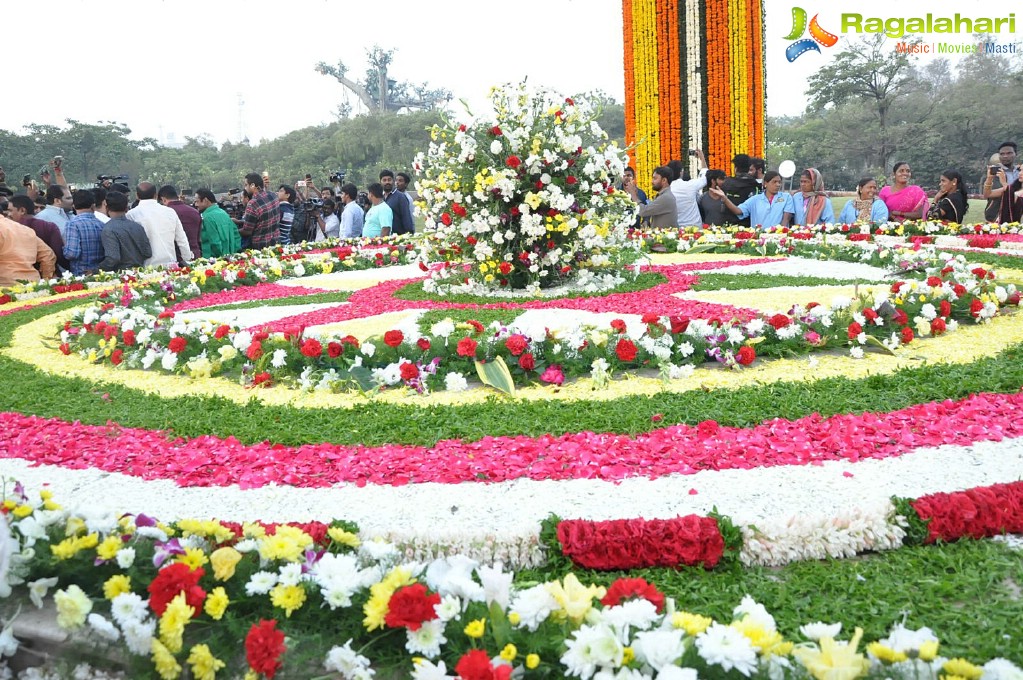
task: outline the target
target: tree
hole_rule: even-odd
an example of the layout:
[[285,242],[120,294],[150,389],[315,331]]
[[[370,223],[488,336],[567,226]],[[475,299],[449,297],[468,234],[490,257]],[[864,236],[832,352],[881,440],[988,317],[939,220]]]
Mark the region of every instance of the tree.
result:
[[[870,106],[878,127],[875,161],[879,167],[886,168],[897,148],[891,137],[891,112],[896,101],[914,91],[919,85],[907,53],[894,49],[883,34],[873,34],[850,44],[831,62],[808,79],[809,110],[820,112],[830,105],[839,106],[851,100],[865,100]],[[917,44],[919,40],[903,40],[906,44]]]
[[[451,92],[445,89],[431,89],[427,83],[414,84],[407,81],[399,82],[389,78],[388,71],[395,50],[385,50],[376,45],[366,52],[369,64],[363,81],[355,81],[347,76],[349,69],[340,59],[335,67],[320,61],[316,66],[316,71],[323,75],[330,75],[359,99],[370,113],[398,112],[403,109],[416,110],[432,110],[442,103],[451,100]],[[351,107],[346,103],[339,106],[339,117],[346,118],[351,112]]]

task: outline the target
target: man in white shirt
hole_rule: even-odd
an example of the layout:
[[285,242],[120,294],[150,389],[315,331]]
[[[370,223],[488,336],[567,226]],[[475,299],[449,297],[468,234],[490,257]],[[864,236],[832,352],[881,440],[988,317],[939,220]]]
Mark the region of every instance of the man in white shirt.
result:
[[706,186],[706,177],[707,167],[704,155],[700,149],[694,149],[689,154],[697,157],[699,164],[699,174],[695,179],[685,180],[680,176],[671,183],[670,189],[675,198],[677,214],[677,223],[678,227],[699,226],[703,224],[698,205],[701,190]]
[[190,262],[193,257],[187,237],[177,214],[172,208],[162,205],[156,200],[157,188],[153,183],[143,182],[138,185],[136,192],[140,203],[127,213],[125,217],[142,225],[150,242],[153,255],[145,261],[145,266],[172,266],[178,263],[175,250],[176,245],[184,262]]

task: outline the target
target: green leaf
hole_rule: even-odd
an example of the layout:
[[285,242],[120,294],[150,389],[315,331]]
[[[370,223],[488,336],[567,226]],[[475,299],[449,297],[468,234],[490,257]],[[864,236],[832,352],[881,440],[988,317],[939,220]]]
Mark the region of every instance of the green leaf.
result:
[[476,370],[481,381],[485,384],[493,387],[507,394],[515,394],[515,388],[514,381],[507,366],[502,357],[498,356],[493,361],[487,362],[475,361]]
[[888,354],[892,356],[896,356],[896,352],[883,344],[879,339],[870,335],[866,335],[867,345],[875,347],[879,349],[883,352]]
[[697,254],[717,251],[722,244],[710,242],[705,242],[701,243],[697,243],[684,252],[687,254]]

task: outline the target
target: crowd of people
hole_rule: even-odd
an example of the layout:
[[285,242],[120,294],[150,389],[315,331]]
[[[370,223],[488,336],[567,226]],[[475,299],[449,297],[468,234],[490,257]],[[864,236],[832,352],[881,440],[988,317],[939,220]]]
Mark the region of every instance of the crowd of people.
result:
[[[639,206],[640,225],[655,227],[672,227],[700,225],[734,225],[764,228],[827,224],[880,223],[924,219],[964,223],[969,207],[965,181],[958,170],[949,169],[941,174],[938,191],[932,198],[919,186],[912,183],[912,170],[907,162],[894,163],[890,182],[879,190],[876,178],[866,176],[858,182],[855,195],[845,203],[837,219],[820,170],[808,167],[800,173],[798,190],[790,193],[782,189],[783,179],[776,170],[767,170],[763,159],[739,153],[732,160],[734,171],[730,178],[722,170],[708,169],[702,150],[694,149],[690,153],[698,162],[698,176],[692,177],[682,161],[676,160],[653,170],[651,180],[656,195],[652,199],[636,186],[635,170],[628,168],[622,186]],[[1023,192],[1015,142],[1008,141],[1001,144],[980,182],[987,205],[983,220],[1000,223],[1019,222],[1023,211]]]
[[293,184],[279,184],[275,192],[266,172],[246,174],[242,189],[219,198],[209,189],[198,189],[187,203],[174,186],[139,182],[132,202],[129,187],[106,180],[93,188],[71,189],[65,178],[60,157],[50,164],[53,173],[43,173],[41,186],[27,179],[18,193],[7,185],[4,170],[0,169],[0,285],[54,278],[64,272],[81,275],[151,266],[178,266],[200,257],[220,257],[246,249],[326,239],[415,233],[413,198],[408,193],[410,176],[384,169],[361,195],[355,184],[342,182],[344,176],[332,175],[332,186],[320,189],[314,185],[311,174]]

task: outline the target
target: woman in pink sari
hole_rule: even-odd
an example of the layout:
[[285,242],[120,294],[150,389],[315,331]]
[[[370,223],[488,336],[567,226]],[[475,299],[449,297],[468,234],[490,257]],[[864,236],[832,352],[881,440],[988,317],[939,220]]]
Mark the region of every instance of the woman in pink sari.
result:
[[899,162],[894,165],[893,172],[893,185],[883,187],[878,197],[888,206],[890,218],[894,221],[916,220],[921,219],[927,214],[929,203],[926,193],[918,186],[908,184],[911,177],[911,170],[907,162]]

